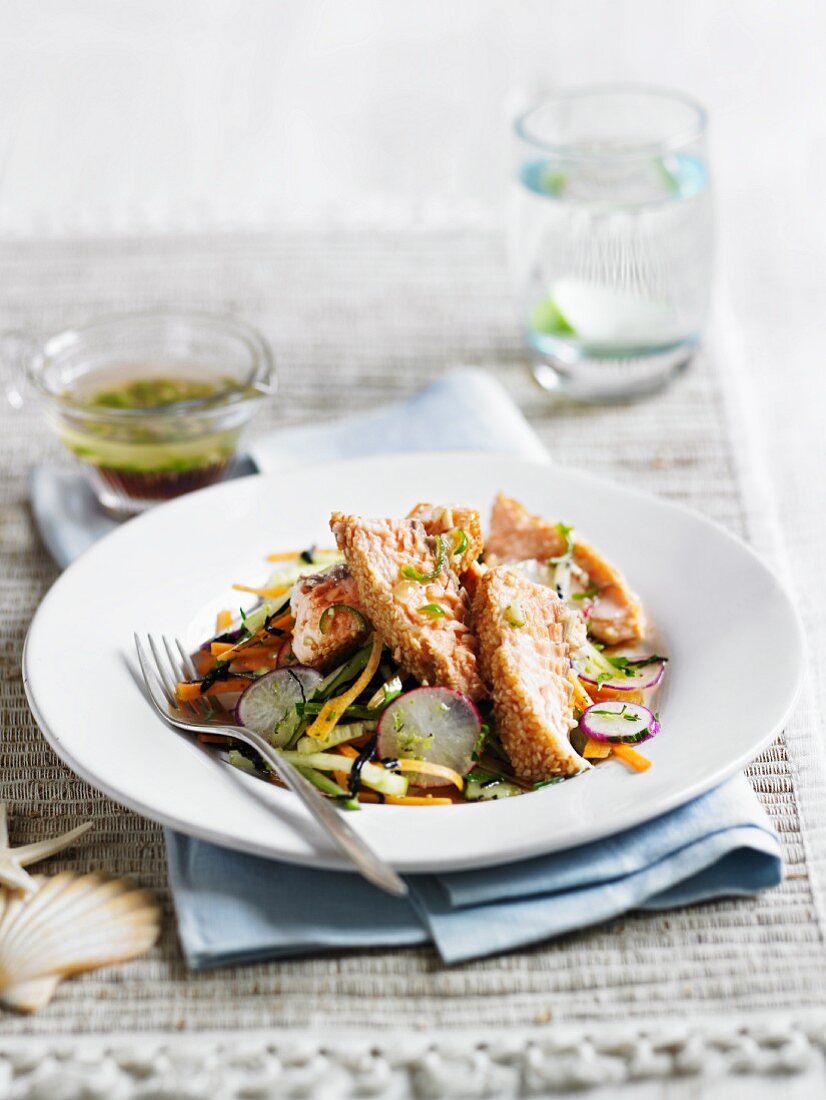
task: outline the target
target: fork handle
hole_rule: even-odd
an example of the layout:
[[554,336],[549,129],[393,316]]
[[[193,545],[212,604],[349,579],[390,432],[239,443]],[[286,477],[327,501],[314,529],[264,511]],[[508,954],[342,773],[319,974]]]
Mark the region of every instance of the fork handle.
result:
[[[269,764],[290,790],[295,793],[340,849],[366,879],[384,891],[399,897],[407,895],[408,887],[402,878],[385,862],[372,849],[349,825],[342,814],[276,749],[260,735],[244,727],[227,726],[220,727],[221,731],[243,741],[258,752]],[[218,726],[209,725],[209,732],[217,732]]]

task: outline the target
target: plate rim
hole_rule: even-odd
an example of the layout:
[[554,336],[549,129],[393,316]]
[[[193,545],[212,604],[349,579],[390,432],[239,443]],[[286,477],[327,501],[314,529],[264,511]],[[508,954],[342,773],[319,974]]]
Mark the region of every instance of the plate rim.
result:
[[[585,829],[577,841],[553,847],[538,842],[524,848],[518,856],[505,854],[477,858],[460,856],[441,861],[436,872],[430,859],[388,860],[402,873],[443,873],[497,866],[564,851],[569,851],[647,824],[697,798],[730,779],[760,754],[786,725],[799,700],[805,676],[807,645],[802,617],[784,582],[753,547],[718,521],[685,504],[634,486],[627,486],[582,469],[547,460],[494,451],[441,451],[414,452],[417,459],[436,460],[444,459],[487,460],[497,456],[541,470],[551,466],[601,488],[621,488],[623,493],[638,499],[651,500],[668,511],[680,513],[712,529],[751,558],[762,569],[772,575],[794,625],[796,647],[799,653],[794,688],[780,717],[754,744],[705,778],[652,799],[610,827]],[[76,565],[94,554],[107,542],[118,539],[128,527],[133,531],[149,518],[180,506],[183,501],[231,491],[243,483],[278,477],[276,470],[225,481],[158,505],[110,532],[88,548],[63,570],[44,596],[31,619],[24,642],[21,661],[24,692],[38,729],[63,762],[80,778],[114,801],[163,827],[224,848],[262,857],[275,862],[309,865],[308,858],[300,853],[276,852],[252,839],[232,837],[206,826],[194,825],[167,811],[160,811],[102,780],[93,770],[82,765],[45,721],[32,689],[29,665],[30,642],[41,614],[53,592],[67,583]],[[300,471],[410,459],[413,452],[391,452],[300,465]],[[331,852],[313,852],[312,867],[358,873]],[[482,805],[462,807],[464,812],[482,809]],[[291,792],[283,792],[286,798],[295,799]],[[369,814],[377,807],[365,807]]]

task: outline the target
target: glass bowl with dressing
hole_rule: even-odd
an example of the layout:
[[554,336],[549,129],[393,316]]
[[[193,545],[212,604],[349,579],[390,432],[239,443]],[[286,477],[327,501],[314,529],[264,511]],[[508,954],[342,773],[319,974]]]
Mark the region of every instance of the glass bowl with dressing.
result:
[[235,459],[239,438],[264,398],[275,392],[276,373],[272,353],[264,337],[249,325],[231,318],[208,314],[162,311],[109,316],[86,326],[62,332],[34,349],[23,366],[25,380],[44,406],[48,422],[67,449],[80,461],[103,508],[120,516],[137,514],[154,504],[215,483],[227,475]]

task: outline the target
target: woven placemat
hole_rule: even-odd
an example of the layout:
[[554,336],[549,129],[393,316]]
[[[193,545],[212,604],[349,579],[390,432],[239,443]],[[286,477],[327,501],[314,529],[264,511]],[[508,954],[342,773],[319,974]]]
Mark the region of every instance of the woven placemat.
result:
[[[49,865],[127,873],[157,891],[167,909],[162,940],[151,954],[128,965],[66,982],[51,1006],[33,1019],[0,1018],[4,1035],[288,1027],[321,1029],[329,1036],[339,1028],[514,1027],[585,1018],[690,1017],[822,1004],[826,985],[826,949],[810,878],[790,762],[782,737],[749,770],[749,777],[782,838],[787,874],[783,885],[753,900],[720,902],[659,914],[637,914],[518,953],[446,969],[428,949],[361,951],[197,974],[184,971],[170,908],[161,830],[97,793],[66,770],[40,736],[26,706],[19,668],[27,622],[57,573],[39,544],[27,506],[27,470],[33,462],[60,456],[35,409],[0,412],[0,722],[0,788],[10,807],[13,843],[33,840],[84,819],[94,820],[95,830],[77,853]],[[257,430],[365,410],[406,395],[454,364],[473,363],[492,370],[516,398],[556,459],[685,502],[749,539],[761,525],[742,489],[723,389],[727,365],[708,352],[667,392],[641,405],[596,410],[552,407],[530,382],[506,284],[499,237],[485,232],[318,232],[269,236],[5,245],[0,258],[2,327],[50,332],[110,310],[160,305],[233,310],[260,327],[273,342],[281,372],[281,391],[257,423]],[[813,722],[810,707],[794,721]]]

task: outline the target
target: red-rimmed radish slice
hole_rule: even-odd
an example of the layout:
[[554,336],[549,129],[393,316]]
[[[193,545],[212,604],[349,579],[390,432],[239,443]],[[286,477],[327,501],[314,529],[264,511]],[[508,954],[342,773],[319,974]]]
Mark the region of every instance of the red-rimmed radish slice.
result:
[[607,701],[593,704],[582,714],[579,724],[581,729],[590,739],[611,744],[639,744],[655,736],[661,730],[660,722],[649,709],[639,704],[627,703],[620,701]]
[[[422,687],[399,696],[383,712],[379,722],[377,749],[382,760],[404,759],[425,761],[449,769],[460,776],[466,775],[474,765],[472,754],[481,730],[481,717],[474,703],[464,694],[445,687]],[[444,786],[445,778],[417,772],[415,779],[416,787]]]
[[[614,655],[610,659],[589,643],[572,653],[572,665],[579,678],[586,684],[609,688],[615,691],[626,691],[630,692],[650,689],[658,685],[662,678],[665,670],[666,659],[661,657],[641,657]],[[625,662],[624,668],[613,662]]]
[[274,670],[253,681],[240,697],[236,707],[236,719],[240,725],[253,730],[265,737],[275,746],[282,748],[290,742],[299,725],[299,717],[295,706],[307,701],[324,677],[317,670],[304,666],[294,666]]

